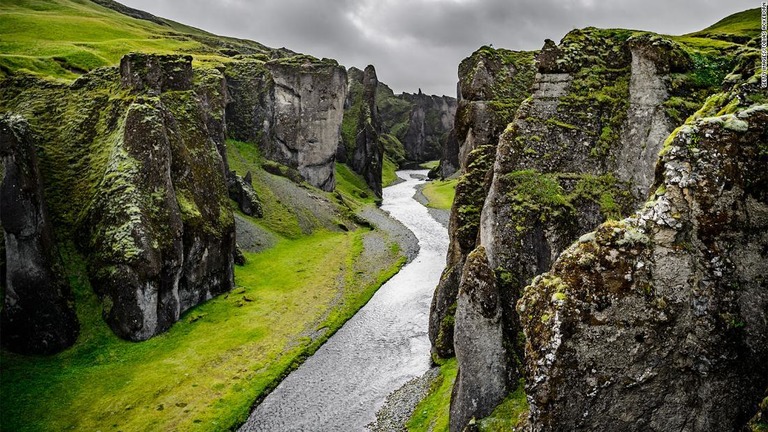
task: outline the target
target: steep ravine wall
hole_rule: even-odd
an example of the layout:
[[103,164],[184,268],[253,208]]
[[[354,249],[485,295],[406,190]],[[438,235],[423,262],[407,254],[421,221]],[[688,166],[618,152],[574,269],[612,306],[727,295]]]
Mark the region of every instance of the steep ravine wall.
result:
[[377,101],[379,82],[373,65],[369,65],[362,71],[353,67],[347,71],[348,80],[347,97],[342,128],[343,132],[339,142],[336,157],[339,162],[346,163],[356,172],[362,176],[377,198],[382,198],[382,174],[384,151],[381,122]]
[[[429,333],[433,348],[433,354],[439,357],[450,357],[454,355],[453,344],[454,315],[459,284],[465,260],[476,244],[482,206],[488,191],[490,176],[499,136],[510,121],[522,100],[529,96],[535,72],[532,52],[520,52],[482,47],[459,65],[459,99],[453,136],[458,144],[456,155],[461,175],[456,187],[456,194],[449,221],[449,235],[450,243],[446,266],[435,292],[431,307]],[[440,163],[444,167],[451,165],[450,160],[443,158]]]
[[[517,305],[526,339],[526,389],[530,397],[530,429],[536,431],[573,430],[666,430],[699,431],[744,430],[768,389],[768,292],[765,274],[768,245],[768,177],[765,170],[768,157],[768,106],[748,102],[768,96],[753,78],[751,83],[741,85],[715,105],[671,135],[662,152],[650,201],[630,218],[605,223],[563,251],[549,272],[535,278]],[[718,115],[730,102],[738,106],[730,114]],[[750,69],[745,79],[755,77]]]
[[[654,175],[657,155],[673,126],[668,107],[672,96],[687,95],[686,103],[703,103],[702,94],[717,88],[718,83],[700,84],[700,63],[690,61],[689,52],[677,43],[658,36],[621,30],[586,29],[570,32],[558,46],[549,40],[537,56],[537,73],[531,87],[532,96],[523,102],[500,138],[493,160],[493,171],[480,219],[476,250],[469,255],[473,261],[451,280],[460,284],[454,301],[445,297],[446,276],[438,288],[433,305],[430,333],[436,354],[450,354],[450,349],[439,336],[439,319],[450,326],[450,304],[456,304],[453,347],[460,367],[451,402],[451,431],[461,431],[472,418],[486,417],[516,384],[526,363],[520,336],[521,324],[515,307],[524,287],[537,275],[547,271],[565,248],[608,218],[626,216],[646,200]],[[437,301],[441,301],[443,316],[435,315]],[[453,230],[452,241],[462,239]],[[728,71],[716,70],[722,79]]]
[[[333,166],[345,93],[346,71],[332,61],[281,59],[268,63],[247,59],[218,67],[193,70],[190,56],[129,54],[123,58],[120,68],[101,68],[83,76],[70,85],[49,82],[22,75],[10,77],[2,85],[2,111],[26,132],[7,122],[1,148],[28,155],[38,152],[40,179],[36,184],[33,158],[4,157],[4,191],[20,181],[13,166],[24,165],[27,207],[24,218],[34,230],[25,229],[19,238],[14,222],[3,216],[7,270],[4,279],[3,344],[21,352],[51,353],[73,344],[78,330],[67,282],[61,278],[55,243],[72,241],[86,261],[90,284],[102,301],[104,319],[119,337],[141,341],[167,330],[185,310],[233,287],[233,257],[235,249],[235,226],[229,199],[233,198],[244,212],[260,216],[260,205],[247,176],[243,179],[228,170],[224,142],[227,135],[253,142],[266,155],[298,169],[310,184],[327,189],[334,186]],[[40,258],[24,261],[40,267],[40,278],[33,284],[18,278],[16,238],[28,239],[23,247]],[[17,213],[4,199],[0,214]],[[285,142],[290,142],[290,151],[278,151]],[[19,325],[31,320],[35,325]]]

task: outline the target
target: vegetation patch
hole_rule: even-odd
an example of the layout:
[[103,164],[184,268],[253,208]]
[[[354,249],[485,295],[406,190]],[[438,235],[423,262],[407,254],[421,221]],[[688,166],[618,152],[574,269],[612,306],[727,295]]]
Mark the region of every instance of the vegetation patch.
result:
[[358,230],[350,233],[321,232],[294,240],[279,240],[275,248],[256,254],[246,253],[247,265],[236,268],[236,289],[192,309],[166,333],[141,343],[132,343],[117,338],[101,319],[101,305],[89,285],[84,262],[71,244],[63,250],[70,280],[75,290],[78,314],[83,330],[76,345],[61,354],[42,358],[0,353],[4,397],[0,402],[3,429],[19,431],[77,430],[229,430],[246,420],[252,403],[309,355],[364,304],[381,284],[395,273],[402,263],[394,250],[384,271],[365,279],[352,267],[363,251],[363,238],[369,231]]
[[450,209],[454,201],[458,179],[450,179],[446,180],[435,180],[428,182],[422,190],[422,192],[427,199],[427,206],[430,207],[440,209]]
[[440,372],[438,376],[432,384],[427,395],[416,407],[411,417],[407,423],[407,431],[412,432],[447,431],[449,426],[449,420],[450,402],[451,394],[458,370],[456,359],[453,358],[446,361],[440,367]]
[[524,381],[520,380],[516,389],[505,398],[494,410],[490,415],[476,422],[480,432],[501,432],[512,431],[523,425],[528,414],[529,407],[524,389]]

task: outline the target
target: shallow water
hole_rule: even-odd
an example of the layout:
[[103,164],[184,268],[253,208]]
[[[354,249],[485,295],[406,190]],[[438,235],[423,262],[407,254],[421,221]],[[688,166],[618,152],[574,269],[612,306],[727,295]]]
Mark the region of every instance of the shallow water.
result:
[[405,182],[384,189],[382,208],[413,231],[419,241],[420,249],[416,258],[380,288],[373,298],[311,357],[301,366],[287,377],[251,414],[241,431],[360,431],[375,420],[375,414],[389,394],[411,379],[421,375],[428,370],[430,345],[427,334],[429,309],[432,295],[444,266],[448,243],[447,230],[430,216],[426,208],[413,199],[416,185],[424,182],[411,175],[426,175],[426,170],[404,170],[397,173]]

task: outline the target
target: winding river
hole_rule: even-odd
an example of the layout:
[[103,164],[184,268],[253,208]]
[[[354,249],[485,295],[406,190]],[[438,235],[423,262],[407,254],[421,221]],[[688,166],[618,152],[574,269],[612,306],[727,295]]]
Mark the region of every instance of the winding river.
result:
[[290,374],[251,414],[241,431],[360,431],[375,420],[375,414],[389,394],[413,378],[421,375],[428,370],[430,345],[427,334],[429,309],[432,294],[444,266],[448,243],[447,230],[430,216],[426,208],[413,199],[416,186],[424,181],[417,179],[427,173],[423,170],[403,170],[396,174],[405,181],[384,189],[382,208],[410,229],[419,241],[420,249],[416,258],[380,288],[370,301],[313,355],[301,366]]

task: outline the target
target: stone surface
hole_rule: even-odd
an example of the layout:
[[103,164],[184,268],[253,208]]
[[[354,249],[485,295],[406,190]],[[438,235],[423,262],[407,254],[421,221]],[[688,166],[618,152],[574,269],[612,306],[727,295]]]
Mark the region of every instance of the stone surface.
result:
[[3,229],[4,247],[3,296],[3,308],[0,317],[2,328],[2,345],[11,350],[26,354],[51,354],[64,350],[76,341],[79,331],[79,324],[74,310],[71,289],[65,277],[44,197],[34,139],[26,121],[20,116],[6,115],[0,118],[0,154],[2,158],[4,175],[0,189],[0,220]]
[[273,139],[261,144],[265,157],[297,169],[307,182],[323,190],[330,191],[335,188],[334,165],[338,143],[347,83],[346,70],[334,62],[316,63],[296,63],[285,61],[276,61],[266,63],[274,81],[274,108]]
[[506,396],[508,387],[507,378],[508,353],[503,348],[503,330],[501,300],[492,270],[488,265],[484,249],[482,245],[470,253],[466,260],[458,294],[455,333],[456,357],[461,366],[455,382],[451,399],[450,416],[450,431],[461,432],[472,418],[481,418],[490,414],[498,402]]
[[348,73],[348,95],[347,106],[354,109],[346,110],[344,114],[357,117],[345,121],[355,124],[354,131],[354,148],[349,149],[344,141],[340,139],[338,151],[340,161],[345,162],[356,172],[361,175],[379,200],[382,196],[382,185],[383,147],[380,140],[381,130],[381,120],[378,110],[376,97],[379,84],[374,66],[370,65],[362,72],[352,67]]
[[453,97],[428,95],[420,92],[416,94],[404,93],[398,96],[412,105],[407,131],[401,140],[404,146],[407,160],[418,162],[440,159],[444,145],[453,126],[456,108],[456,101]]
[[605,223],[563,252],[549,272],[536,278],[517,305],[526,336],[526,380],[531,408],[531,430],[661,430],[704,431],[742,430],[763,398],[768,379],[768,294],[764,270],[768,265],[768,240],[767,149],[768,107],[762,106],[736,114],[738,119],[749,124],[747,129],[730,130],[727,125],[732,116],[703,118],[676,133],[661,155],[653,199],[630,219]]
[[450,244],[446,268],[435,291],[430,316],[430,327],[429,332],[434,354],[441,357],[450,357],[454,354],[453,339],[454,314],[459,282],[466,257],[475,246],[479,227],[480,212],[490,185],[490,177],[499,137],[522,100],[529,95],[534,73],[533,53],[500,50],[484,47],[462,62],[459,68],[459,100],[454,129],[449,138],[449,146],[455,146],[455,154],[451,157],[447,152],[441,161],[441,169],[456,165],[461,171],[449,223]]
[[229,197],[237,203],[239,208],[244,214],[258,218],[263,217],[263,211],[261,203],[258,196],[253,188],[250,170],[245,177],[241,177],[231,170],[227,177],[227,182]]
[[[507,351],[508,365],[502,370],[489,370],[475,382],[460,389],[457,401],[475,400],[487,384],[504,381],[515,386],[524,355],[519,336],[520,326],[515,304],[531,279],[547,270],[563,250],[581,235],[593,229],[607,218],[630,214],[646,198],[654,172],[655,158],[670,130],[663,104],[668,96],[665,61],[671,54],[658,55],[652,44],[662,39],[632,38],[631,31],[590,29],[569,32],[558,47],[548,40],[537,58],[538,70],[532,85],[532,96],[520,104],[513,121],[502,133],[497,146],[492,176],[480,217],[478,243],[483,246],[501,299],[503,341],[500,346]],[[488,94],[488,73],[479,70],[473,75],[481,94]],[[475,407],[477,413],[486,412],[502,401],[501,397]],[[459,366],[485,361],[480,355],[459,360]],[[454,347],[457,352],[464,349],[457,340]],[[465,311],[457,309],[456,314],[466,316]]]
[[122,57],[120,64],[121,82],[123,86],[137,92],[144,92],[156,94],[166,91],[181,91],[190,90],[192,86],[192,56],[168,55],[150,55],[139,53],[131,53]]
[[226,120],[227,132],[232,138],[253,143],[258,146],[262,154],[266,158],[298,170],[304,180],[316,187],[329,191],[335,187],[334,166],[346,92],[346,71],[333,60],[319,60],[306,56],[294,56],[266,62],[250,59],[228,65],[224,72],[230,99],[226,109]]

